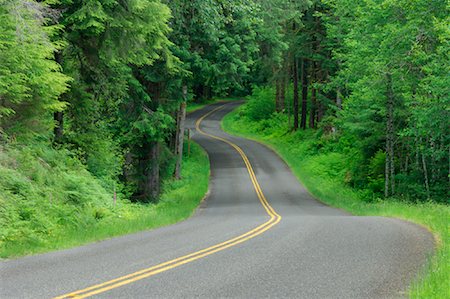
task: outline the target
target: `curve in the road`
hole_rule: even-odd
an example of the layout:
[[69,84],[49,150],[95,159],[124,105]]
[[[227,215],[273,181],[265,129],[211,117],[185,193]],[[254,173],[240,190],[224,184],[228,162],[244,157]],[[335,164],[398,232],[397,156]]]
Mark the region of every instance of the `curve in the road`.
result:
[[243,160],[245,164],[250,178],[256,193],[260,201],[266,212],[271,217],[267,221],[253,229],[236,237],[223,242],[178,258],[111,280],[76,291],[53,298],[55,299],[78,298],[78,299],[85,298],[105,292],[137,281],[177,267],[199,259],[234,246],[249,240],[265,232],[280,222],[282,217],[274,210],[267,200],[262,191],[255,174],[252,166],[248,158],[242,149],[234,143],[224,138],[207,133],[200,128],[201,122],[210,115],[222,109],[225,104],[206,113],[196,121],[196,128],[199,133],[203,135],[223,142],[229,145],[237,151]]
[[[421,227],[395,218],[355,216],[323,204],[311,196],[280,157],[266,146],[247,139],[226,134],[220,127],[221,119],[241,103],[232,102],[218,109],[222,104],[208,106],[187,116],[186,127],[197,130],[193,137],[208,153],[211,165],[210,190],[207,201],[198,208],[194,217],[173,225],[123,236],[70,249],[16,259],[0,261],[0,298],[51,298],[59,294],[67,294],[61,297],[83,298],[89,296],[100,298],[218,298],[226,297],[241,298],[391,298],[406,297],[408,287],[434,249],[432,235]],[[282,222],[276,212],[283,216]],[[270,199],[270,206],[265,198]]]

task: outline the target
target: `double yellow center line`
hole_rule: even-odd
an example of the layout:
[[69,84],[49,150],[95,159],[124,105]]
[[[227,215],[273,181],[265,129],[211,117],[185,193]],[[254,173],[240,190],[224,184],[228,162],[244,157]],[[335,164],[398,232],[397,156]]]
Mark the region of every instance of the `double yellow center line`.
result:
[[243,234],[236,237],[215,245],[148,268],[86,288],[56,297],[53,299],[78,298],[85,298],[117,288],[171,269],[207,256],[244,242],[257,236],[263,233],[274,226],[281,221],[281,216],[270,206],[261,189],[249,160],[241,148],[232,142],[224,138],[206,133],[200,127],[201,123],[205,118],[223,108],[225,104],[207,113],[197,120],[196,125],[197,132],[209,137],[226,143],[233,147],[241,156],[245,164],[257,195],[262,205],[269,216],[269,220],[255,228]]

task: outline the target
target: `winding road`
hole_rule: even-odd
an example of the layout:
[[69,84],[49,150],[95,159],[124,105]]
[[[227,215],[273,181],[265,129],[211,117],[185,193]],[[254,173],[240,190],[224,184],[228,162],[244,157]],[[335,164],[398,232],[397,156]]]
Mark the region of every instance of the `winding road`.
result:
[[425,229],[402,220],[380,217],[358,217],[327,206],[313,199],[297,180],[287,166],[273,151],[256,142],[227,135],[220,129],[220,122],[224,115],[240,104],[232,102],[211,105],[188,115],[188,128],[197,128],[194,138],[208,152],[211,163],[210,194],[190,219],[171,226],[116,238],[71,249],[0,262],[0,298],[83,298],[87,297],[110,298],[184,298],[199,297],[206,298],[229,297],[253,298],[395,298],[407,296],[406,290],[433,250],[433,238]]

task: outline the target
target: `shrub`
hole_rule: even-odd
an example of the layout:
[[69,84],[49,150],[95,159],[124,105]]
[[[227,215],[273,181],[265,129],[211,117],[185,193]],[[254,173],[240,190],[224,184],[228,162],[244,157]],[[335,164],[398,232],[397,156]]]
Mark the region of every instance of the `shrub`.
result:
[[275,105],[274,100],[275,92],[272,87],[254,87],[252,95],[248,97],[248,102],[243,113],[246,116],[252,120],[257,121],[270,118],[270,117],[275,111]]

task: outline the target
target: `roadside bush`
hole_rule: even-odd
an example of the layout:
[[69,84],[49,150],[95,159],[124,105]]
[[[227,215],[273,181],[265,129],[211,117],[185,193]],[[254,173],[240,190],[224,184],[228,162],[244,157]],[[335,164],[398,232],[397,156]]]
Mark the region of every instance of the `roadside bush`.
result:
[[104,188],[108,189],[112,189],[117,177],[119,176],[122,170],[123,164],[118,143],[114,141],[106,129],[99,125],[99,127],[94,127],[92,132],[75,135],[76,134],[68,134],[69,141],[66,146],[70,148],[70,154],[75,156],[77,162],[81,161],[87,167],[83,167],[96,177]]
[[248,101],[242,113],[249,118],[254,121],[259,121],[264,119],[268,119],[275,111],[275,104],[273,99],[275,94],[275,91],[273,87],[254,87],[252,95],[248,97]]
[[65,149],[56,150],[45,144],[36,143],[29,145],[11,145],[0,149],[0,250],[19,244],[24,247],[30,247],[47,242],[54,235],[64,227],[75,227],[82,223],[92,223],[108,215],[103,208],[111,202],[112,195],[102,187],[100,181],[87,171],[83,165]]
[[[118,192],[116,201],[114,205],[112,190],[104,187],[105,181],[89,172],[78,158],[78,154],[63,148],[55,149],[46,143],[32,143],[26,146],[17,144],[0,147],[0,258],[19,256],[56,249],[66,248],[114,236],[174,223],[189,216],[198,204],[207,190],[209,174],[209,166],[207,154],[196,144],[192,142],[190,155],[184,158],[182,171],[182,180],[164,180],[161,202],[157,204],[136,204],[126,199],[126,195]],[[165,148],[165,160],[170,161],[171,153]],[[170,171],[164,175],[169,177]]]
[[385,152],[380,150],[370,159],[368,168],[369,170],[368,183],[367,187],[374,193],[383,193],[384,189],[384,182],[385,162],[386,156]]

